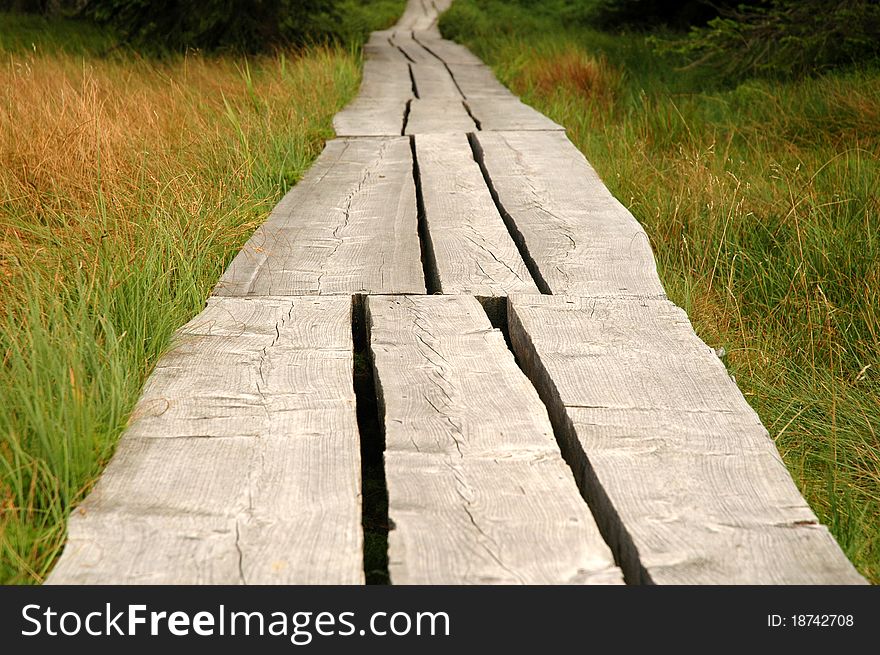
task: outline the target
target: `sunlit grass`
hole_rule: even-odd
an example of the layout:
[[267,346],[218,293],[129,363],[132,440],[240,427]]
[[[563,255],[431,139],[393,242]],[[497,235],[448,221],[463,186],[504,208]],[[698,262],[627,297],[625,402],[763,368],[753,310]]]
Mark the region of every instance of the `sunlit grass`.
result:
[[792,83],[749,81],[730,89],[703,73],[677,71],[653,53],[642,36],[615,36],[567,25],[507,3],[458,0],[440,24],[445,33],[464,42],[493,67],[500,78],[528,102],[567,128],[570,138],[586,154],[612,190],[645,226],[655,250],[662,279],[671,299],[686,309],[700,336],[713,347],[726,349],[725,363],[768,428],[802,492],[863,574],[880,583],[880,71],[843,72]]
[[287,188],[301,176],[332,133],[331,118],[358,89],[358,57],[349,50],[320,48],[253,58],[191,56],[151,60],[128,53],[101,55],[38,46],[34,48],[10,48],[0,62],[0,438],[0,583],[41,582],[62,546],[67,513],[86,492],[110,456],[143,383],[176,328],[200,310],[223,268]]

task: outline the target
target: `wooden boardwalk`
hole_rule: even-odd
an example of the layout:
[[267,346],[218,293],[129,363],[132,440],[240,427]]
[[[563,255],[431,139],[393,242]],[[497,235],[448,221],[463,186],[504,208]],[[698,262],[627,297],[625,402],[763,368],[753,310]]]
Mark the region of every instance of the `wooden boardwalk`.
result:
[[[288,193],[233,261],[201,314],[184,326],[152,375],[114,457],[91,494],[70,517],[68,542],[49,583],[363,584],[364,575],[361,440],[384,441],[390,581],[397,584],[731,584],[858,584],[864,582],[800,496],[762,424],[714,354],[694,333],[685,314],[665,297],[646,234],[627,209],[614,198],[559,125],[521,104],[467,48],[441,39],[435,23],[451,0],[411,0],[396,28],[373,34],[367,45],[361,93],[334,121],[337,134],[303,180]],[[358,415],[373,406],[382,435],[367,435]],[[355,379],[366,362],[376,395],[367,399]]]

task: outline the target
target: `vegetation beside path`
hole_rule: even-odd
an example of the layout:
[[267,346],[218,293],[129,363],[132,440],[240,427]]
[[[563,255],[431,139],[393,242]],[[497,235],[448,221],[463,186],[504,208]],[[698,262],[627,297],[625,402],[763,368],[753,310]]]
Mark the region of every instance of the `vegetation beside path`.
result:
[[[687,311],[699,335],[711,346],[724,351],[725,364],[768,428],[794,478],[822,522],[826,523],[859,570],[873,582],[880,582],[880,108],[880,72],[875,64],[850,65],[796,79],[777,70],[771,76],[730,78],[729,71],[676,67],[682,63],[659,57],[652,46],[659,34],[598,32],[576,14],[578,2],[533,3],[528,0],[458,0],[440,22],[444,36],[461,41],[492,66],[498,77],[531,105],[563,125],[618,198],[627,205],[648,231],[669,297]],[[680,37],[660,32],[659,40]]]
[[[157,59],[120,46],[115,35],[81,21],[49,20],[37,17],[0,13],[0,369],[0,583],[33,583],[42,581],[63,543],[67,513],[87,492],[111,454],[143,384],[174,330],[202,309],[207,295],[228,262],[289,186],[297,181],[332,135],[331,117],[356,93],[359,82],[359,41],[251,56],[165,53]],[[384,28],[390,16],[379,16],[371,29]]]

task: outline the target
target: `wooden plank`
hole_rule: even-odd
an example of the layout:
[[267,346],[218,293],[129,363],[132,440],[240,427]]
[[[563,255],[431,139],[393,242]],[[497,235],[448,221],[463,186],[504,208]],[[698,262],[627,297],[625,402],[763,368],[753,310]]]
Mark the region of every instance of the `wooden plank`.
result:
[[303,180],[290,191],[234,259],[215,289],[215,294],[229,296],[381,293],[425,293],[421,262],[411,147],[409,139],[401,137],[366,139],[339,139],[331,141]]
[[421,46],[426,51],[436,58],[443,61],[448,65],[473,65],[484,66],[484,63],[468,49],[464,46],[455,42],[443,39],[436,35],[429,33],[421,33],[417,32],[412,34],[413,40]]
[[820,525],[795,486],[762,424],[712,351],[694,333],[684,312],[665,299],[624,297],[516,296],[509,298],[508,313],[510,336],[516,355],[549,408],[565,452],[606,536],[613,535],[612,545],[629,582],[669,584],[836,584],[863,582],[824,526]]
[[441,13],[448,9],[453,0],[409,0],[403,14],[396,25],[398,29],[408,30],[425,31],[439,38],[439,31],[437,27],[437,21]]
[[[362,81],[358,97],[354,102],[356,104],[359,100],[367,98],[377,100],[391,100],[404,103],[414,96],[408,63],[398,54],[396,60],[390,61],[382,59],[369,59],[364,62],[364,67]],[[402,119],[402,111],[395,115],[393,123],[395,130],[392,134],[399,135],[401,131]]]
[[366,60],[379,60],[408,63],[406,56],[399,50],[394,42],[395,30],[390,28],[389,30],[374,31],[370,35],[367,42],[363,47],[363,52]]
[[[434,98],[451,99],[461,104],[462,96],[449,72],[443,65],[435,61],[433,63],[417,64],[409,64],[414,78],[419,99],[430,99]],[[473,129],[473,122],[471,121],[471,129]]]
[[438,59],[413,38],[413,33],[409,30],[401,30],[397,29],[390,39],[390,43],[394,45],[411,63],[424,64],[443,64]]
[[474,94],[467,97],[466,103],[471,113],[479,123],[482,130],[487,131],[530,131],[543,130],[561,131],[565,129],[531,107],[524,104],[514,96],[504,97],[497,94],[481,95]]
[[68,545],[48,581],[57,584],[359,584],[363,582],[359,446],[352,379],[351,301],[349,297],[265,298],[211,298],[206,309],[178,332],[174,348],[156,365],[117,451],[92,493],[70,517]]
[[370,296],[367,301],[370,341],[386,434],[385,469],[389,495],[389,518],[395,527],[389,534],[389,573],[394,584],[500,584],[621,583],[621,576],[560,454],[544,406],[509,352],[500,331],[493,329],[478,302],[470,296]]
[[588,162],[562,132],[481,132],[476,135],[484,165],[499,203],[516,225],[520,246],[528,252],[546,285],[546,290],[554,294],[591,295],[664,295],[647,234],[632,215],[608,190]]
[[454,79],[465,98],[473,96],[499,96],[505,99],[514,98],[513,94],[497,80],[491,70],[483,65],[472,65],[450,64],[449,69]]
[[[332,119],[336,135],[342,137],[369,136],[398,136],[402,134],[408,103],[414,96],[412,81],[408,63],[398,51],[385,43],[384,47],[378,46],[366,54],[368,58],[364,63],[362,80],[358,96]],[[386,54],[377,55],[378,51]]]
[[477,127],[462,103],[461,96],[455,98],[442,98],[416,99],[411,102],[405,133],[408,135],[429,134],[458,133],[462,134],[474,131]]
[[379,42],[375,44],[367,44],[363,47],[364,61],[365,66],[368,62],[397,65],[410,63],[404,54],[387,40],[383,42]]
[[333,123],[334,131],[338,137],[367,137],[396,136],[402,133],[405,122],[409,100],[391,95],[378,97],[365,96],[357,98],[334,116]]
[[474,159],[465,134],[420,134],[414,138],[427,228],[441,293],[469,294],[481,297],[505,296],[509,293],[529,293],[538,291],[490,195],[478,166]]

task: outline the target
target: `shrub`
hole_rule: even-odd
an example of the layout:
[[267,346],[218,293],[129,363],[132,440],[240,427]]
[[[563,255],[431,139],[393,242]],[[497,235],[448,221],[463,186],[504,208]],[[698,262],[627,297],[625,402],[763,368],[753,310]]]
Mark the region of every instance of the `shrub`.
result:
[[0,10],[22,11],[50,16],[79,16],[113,28],[127,44],[153,51],[181,51],[187,48],[211,50],[224,49],[253,52],[281,46],[331,42],[342,43],[358,42],[371,30],[385,28],[402,12],[404,0],[204,0],[198,3],[182,2],[178,0],[0,0]]
[[844,0],[837,2],[822,0],[765,0],[758,6],[728,10],[704,27],[694,28],[686,38],[661,44],[660,51],[672,51],[685,55],[695,65],[709,65],[731,78],[759,75],[779,77],[802,76],[850,64],[870,62],[880,57],[880,4],[873,0]]

